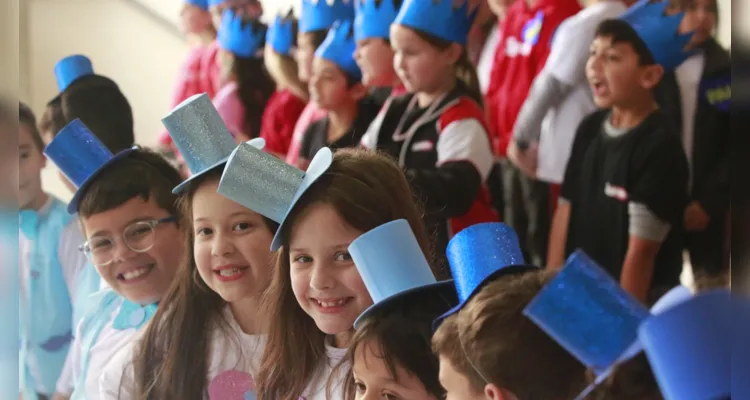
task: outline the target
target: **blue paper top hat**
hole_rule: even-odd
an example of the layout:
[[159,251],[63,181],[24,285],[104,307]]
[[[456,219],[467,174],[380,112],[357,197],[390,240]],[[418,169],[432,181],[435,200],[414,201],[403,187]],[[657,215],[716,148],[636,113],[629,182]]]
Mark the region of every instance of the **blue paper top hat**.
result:
[[408,222],[402,218],[382,225],[362,235],[350,244],[348,249],[363,281],[374,303],[360,315],[354,323],[355,329],[370,314],[404,295],[416,292],[436,291],[455,292],[452,281],[437,281]]
[[394,0],[381,0],[379,5],[375,0],[355,0],[355,12],[354,33],[356,41],[372,38],[390,39],[390,27],[396,18],[399,10],[394,4]]
[[394,22],[401,25],[427,33],[447,41],[466,45],[469,33],[480,7],[474,6],[472,10],[468,0],[459,0],[461,4],[456,8],[456,0],[405,0]]
[[525,263],[515,231],[507,225],[500,223],[481,223],[467,228],[455,235],[449,242],[446,252],[456,287],[459,301],[458,305],[450,310],[435,321],[435,327],[445,318],[459,311],[481,288],[484,284],[501,275],[522,272],[538,268]]
[[219,184],[218,193],[278,223],[279,227],[272,241],[271,250],[276,252],[282,243],[281,233],[287,218],[301,197],[329,168],[333,160],[333,155],[330,149],[322,148],[312,159],[306,172],[299,169],[247,143],[242,143],[233,151],[228,160]]
[[243,17],[234,13],[231,9],[226,9],[222,15],[221,25],[218,32],[217,41],[222,49],[232,52],[238,57],[247,58],[254,57],[263,46],[266,34],[266,30],[265,25],[251,21],[243,21]]
[[72,199],[68,205],[67,210],[70,214],[76,213],[82,196],[88,186],[100,172],[109,166],[132,153],[137,147],[126,149],[114,155],[79,119],[75,119],[66,125],[44,149],[45,156],[51,160],[77,189]]
[[94,74],[93,66],[91,60],[87,57],[83,55],[72,55],[62,59],[55,64],[54,71],[59,91],[62,92],[70,86],[73,82],[82,77]]
[[209,4],[208,0],[185,0],[186,4],[190,4],[200,8],[204,10],[208,10],[209,6]]
[[699,295],[645,321],[639,329],[639,336],[665,400],[700,400],[729,398],[730,393],[732,314],[731,296],[728,290],[716,290]]
[[641,0],[619,17],[631,26],[646,45],[657,64],[661,65],[667,71],[673,70],[689,57],[693,53],[684,50],[692,38],[693,32],[685,34],[678,34],[678,28],[684,16],[684,11],[673,15],[666,15],[665,12],[670,2],[666,1]]
[[653,314],[659,314],[667,310],[692,298],[694,294],[686,286],[678,285],[660,297],[649,310]]
[[277,15],[274,21],[270,26],[267,32],[266,41],[277,54],[289,56],[296,42],[295,27],[295,21],[291,13],[285,17]]
[[320,30],[326,30],[333,26],[334,22],[338,20],[350,20],[354,19],[354,13],[353,0],[302,0],[302,9],[299,27],[300,32],[305,33]]
[[335,64],[345,73],[356,81],[360,81],[362,77],[361,71],[354,59],[354,53],[356,49],[356,43],[353,34],[351,21],[337,21],[329,31],[324,41],[315,52],[315,56],[329,61]]
[[[236,146],[235,140],[226,127],[220,116],[207,95],[203,93],[190,97],[174,108],[162,121],[169,133],[174,143],[182,155],[192,176],[184,181],[173,189],[173,193],[179,193],[187,189],[194,179],[216,168],[223,166]],[[265,143],[264,139],[253,139],[249,143],[257,148],[262,149]]]

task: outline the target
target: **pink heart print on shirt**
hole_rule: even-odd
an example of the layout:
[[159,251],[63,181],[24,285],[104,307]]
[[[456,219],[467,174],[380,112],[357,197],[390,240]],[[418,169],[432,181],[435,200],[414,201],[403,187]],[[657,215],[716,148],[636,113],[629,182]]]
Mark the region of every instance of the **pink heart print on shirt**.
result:
[[248,373],[234,370],[230,370],[217,375],[210,383],[208,388],[209,400],[256,400],[255,389],[255,385],[253,377]]

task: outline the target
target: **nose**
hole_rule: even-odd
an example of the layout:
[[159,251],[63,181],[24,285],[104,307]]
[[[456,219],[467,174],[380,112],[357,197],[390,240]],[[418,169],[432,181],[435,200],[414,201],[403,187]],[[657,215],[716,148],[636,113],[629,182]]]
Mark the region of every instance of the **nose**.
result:
[[138,255],[138,253],[128,247],[125,243],[121,241],[117,241],[115,244],[114,252],[112,256],[112,264],[128,260]]
[[405,65],[404,58],[399,52],[394,53],[393,66],[396,71],[405,69]]
[[310,278],[310,287],[318,291],[326,290],[335,287],[335,280],[330,272],[331,268],[324,264],[316,261],[312,268],[312,272]]
[[218,257],[225,256],[233,253],[235,248],[231,240],[228,239],[225,234],[218,232],[220,233],[215,234],[212,242],[212,246],[211,250],[213,256]]
[[361,46],[357,45],[359,46],[356,46],[355,51],[353,56],[356,62],[361,62],[362,55]]

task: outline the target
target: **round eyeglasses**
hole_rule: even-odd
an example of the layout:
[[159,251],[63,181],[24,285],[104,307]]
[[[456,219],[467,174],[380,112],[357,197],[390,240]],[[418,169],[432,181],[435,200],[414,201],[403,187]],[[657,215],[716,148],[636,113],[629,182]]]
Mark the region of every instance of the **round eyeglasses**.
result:
[[[131,250],[138,253],[148,252],[155,245],[156,234],[155,230],[158,225],[171,222],[176,222],[177,218],[173,216],[155,220],[141,221],[133,222],[124,229],[121,235],[122,242]],[[92,237],[86,242],[79,246],[79,250],[83,252],[91,263],[97,266],[105,266],[111,264],[115,255],[117,238],[102,235]]]

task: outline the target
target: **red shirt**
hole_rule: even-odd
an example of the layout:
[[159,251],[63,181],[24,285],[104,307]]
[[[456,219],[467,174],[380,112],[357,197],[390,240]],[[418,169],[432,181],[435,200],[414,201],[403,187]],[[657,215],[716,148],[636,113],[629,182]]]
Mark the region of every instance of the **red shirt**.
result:
[[534,78],[542,69],[550,52],[551,40],[555,30],[563,20],[577,13],[581,8],[577,0],[536,0],[533,6],[529,7],[526,0],[516,0],[501,23],[501,36],[495,55],[487,97],[486,106],[491,134],[494,138],[497,154],[504,157],[518,113],[526,98]]
[[266,145],[265,150],[269,152],[284,155],[287,153],[291,145],[295,126],[307,103],[288,89],[284,89],[275,92],[270,98],[266,106],[262,119],[262,123],[260,137],[266,140]]

